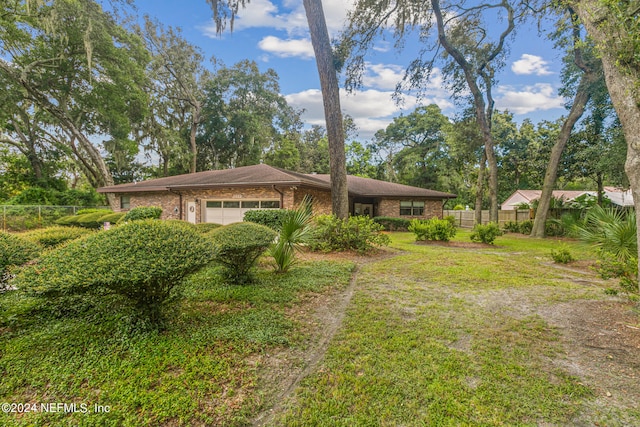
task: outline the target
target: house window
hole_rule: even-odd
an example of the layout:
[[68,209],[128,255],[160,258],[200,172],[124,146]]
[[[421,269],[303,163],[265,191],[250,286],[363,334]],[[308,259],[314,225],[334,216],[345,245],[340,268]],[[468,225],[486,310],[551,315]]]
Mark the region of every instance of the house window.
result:
[[130,207],[130,196],[120,196],[120,208],[123,209],[129,209]]
[[425,203],[424,201],[400,201],[400,216],[423,216]]
[[278,201],[261,201],[260,203],[260,207],[263,209],[276,209],[280,208],[280,202]]
[[221,208],[222,206],[222,202],[220,201],[207,201],[206,203],[206,207],[209,208]]
[[259,201],[242,201],[242,208],[245,209],[255,209],[259,208]]
[[224,201],[223,203],[223,207],[226,208],[240,208],[240,202],[238,201]]

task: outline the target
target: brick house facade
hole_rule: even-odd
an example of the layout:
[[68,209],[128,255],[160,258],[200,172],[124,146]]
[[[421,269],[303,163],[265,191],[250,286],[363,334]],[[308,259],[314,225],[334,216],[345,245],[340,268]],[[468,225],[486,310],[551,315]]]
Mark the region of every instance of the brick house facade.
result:
[[[196,223],[205,222],[233,222],[242,220],[242,213],[249,209],[262,207],[292,209],[297,208],[306,195],[312,197],[314,214],[330,214],[332,210],[329,175],[308,175],[284,170],[265,165],[256,165],[232,169],[196,173],[100,188],[98,192],[114,194],[119,203],[115,210],[124,211],[141,206],[161,206],[163,219],[181,219]],[[454,195],[425,189],[358,177],[348,176],[350,213],[355,214],[409,218],[423,218],[442,217],[443,202]]]

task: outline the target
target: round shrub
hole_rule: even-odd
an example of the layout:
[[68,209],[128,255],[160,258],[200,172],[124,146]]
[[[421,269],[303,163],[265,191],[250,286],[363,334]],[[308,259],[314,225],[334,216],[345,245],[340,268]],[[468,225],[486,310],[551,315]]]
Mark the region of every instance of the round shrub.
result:
[[413,232],[416,236],[416,241],[423,241],[427,240],[438,241],[443,241],[447,242],[456,235],[457,229],[455,225],[450,221],[446,219],[433,218],[428,220],[422,220],[416,219],[412,220],[409,227],[409,231]]
[[233,283],[242,284],[252,281],[251,270],[257,259],[266,250],[276,237],[276,232],[266,226],[249,222],[231,224],[215,229],[206,234],[213,242],[213,259],[225,267],[226,279]]
[[38,244],[25,239],[20,236],[0,231],[0,287],[1,289],[8,278],[8,271],[9,267],[22,265],[39,256],[41,248]]
[[492,222],[485,225],[477,224],[474,227],[472,233],[470,237],[473,242],[481,242],[487,244],[493,244],[496,238],[503,235],[503,233],[498,224],[494,222]]
[[92,231],[87,229],[76,227],[55,226],[31,231],[22,234],[22,237],[28,240],[38,244],[46,248],[52,248],[92,233]]
[[245,212],[243,219],[246,222],[250,222],[260,224],[268,227],[276,231],[280,230],[283,221],[287,216],[289,211],[285,209],[258,209]]
[[160,219],[163,210],[159,207],[149,206],[143,206],[134,208],[127,212],[118,222],[121,223],[146,219]]
[[221,227],[222,225],[214,223],[197,223],[199,224],[195,224],[196,229],[201,233],[207,233],[213,230]]
[[148,220],[132,222],[73,241],[44,255],[34,264],[23,269],[16,277],[16,285],[40,296],[54,298],[80,294],[99,295],[105,292],[118,294],[126,298],[135,309],[139,318],[156,325],[162,321],[161,309],[173,296],[183,277],[197,270],[211,261],[213,246],[211,242],[191,228],[175,222]]
[[371,218],[364,216],[352,216],[347,219],[340,219],[333,215],[320,215],[315,218],[316,226],[316,240],[310,245],[313,250],[330,251],[337,251],[354,250],[362,253],[366,253],[376,249],[377,246],[384,246],[389,244],[390,239],[386,234],[382,234],[383,226],[375,222]]

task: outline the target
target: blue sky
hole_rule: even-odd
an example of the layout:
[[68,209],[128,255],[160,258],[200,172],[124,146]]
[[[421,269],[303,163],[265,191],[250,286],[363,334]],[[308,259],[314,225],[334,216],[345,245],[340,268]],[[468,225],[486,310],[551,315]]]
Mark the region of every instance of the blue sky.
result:
[[[279,74],[281,91],[291,105],[305,110],[303,118],[306,123],[324,125],[319,83],[302,2],[298,0],[252,0],[247,8],[240,11],[232,33],[227,30],[221,36],[216,35],[210,9],[205,0],[188,0],[181,2],[166,0],[135,0],[139,14],[148,14],[160,20],[163,24],[181,28],[186,39],[203,50],[207,58],[213,56],[230,66],[243,59],[254,59],[263,71],[271,67]],[[497,108],[513,112],[517,121],[529,118],[536,123],[542,120],[554,120],[566,113],[563,100],[557,93],[560,84],[561,52],[552,49],[552,43],[538,35],[536,27],[532,25],[520,29],[511,45],[510,56],[499,78],[499,84],[493,89]],[[414,56],[410,45],[402,52],[396,52],[390,44],[379,43],[368,59],[363,88],[356,94],[342,93],[341,102],[344,112],[354,117],[361,139],[369,140],[376,130],[386,127],[396,115],[410,113],[417,105],[437,103],[446,115],[453,117],[455,109],[437,71],[429,83],[424,99],[419,100],[409,94],[401,107],[390,98],[396,84],[401,79],[405,67]],[[322,0],[331,36],[338,34],[343,25],[349,1],[335,0]]]

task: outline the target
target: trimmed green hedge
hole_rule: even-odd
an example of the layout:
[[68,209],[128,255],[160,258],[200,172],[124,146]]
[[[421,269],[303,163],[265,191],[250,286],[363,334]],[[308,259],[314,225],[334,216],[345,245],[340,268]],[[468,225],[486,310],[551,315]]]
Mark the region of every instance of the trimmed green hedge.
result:
[[108,221],[112,225],[117,223],[125,214],[124,212],[113,212],[115,213],[110,213],[103,216],[98,219],[99,222],[103,224]]
[[289,213],[289,211],[285,209],[257,209],[245,212],[243,220],[246,222],[250,222],[266,226],[274,230],[279,231],[283,221]]
[[22,265],[39,256],[42,249],[38,244],[16,235],[0,231],[0,289],[6,281],[9,267]]
[[480,224],[476,224],[473,229],[470,239],[474,242],[479,242],[487,244],[493,244],[496,238],[503,235],[503,233],[498,224],[494,222],[491,222],[485,225]]
[[213,259],[225,267],[225,274],[228,281],[239,284],[247,283],[252,281],[251,269],[260,255],[265,252],[276,237],[276,232],[266,226],[249,222],[241,222],[228,225],[215,229],[206,234],[214,243]]
[[379,216],[381,217],[374,217],[373,220],[375,222],[382,225],[386,231],[407,231],[410,224],[410,220],[403,218],[389,217],[385,217]]
[[211,242],[193,229],[177,222],[143,220],[132,222],[73,241],[42,256],[34,265],[24,268],[15,278],[16,285],[42,297],[59,298],[81,294],[98,298],[105,292],[121,295],[130,302],[138,318],[155,325],[161,324],[162,318],[161,308],[175,295],[175,288],[179,287],[183,277],[197,270],[211,261],[213,250]]
[[199,223],[194,225],[198,232],[205,234],[215,229],[222,227],[222,225],[214,223]]
[[114,212],[106,210],[104,211],[98,211],[90,213],[79,215],[76,221],[77,224],[84,228],[95,229],[103,228],[103,223],[100,219],[106,215],[112,215]]
[[20,236],[28,240],[41,245],[46,248],[52,248],[73,240],[83,237],[92,233],[92,230],[76,227],[55,226],[49,228],[34,230],[24,233]]
[[159,207],[149,206],[143,206],[134,208],[127,212],[119,221],[119,223],[148,219],[160,219],[163,210]]

